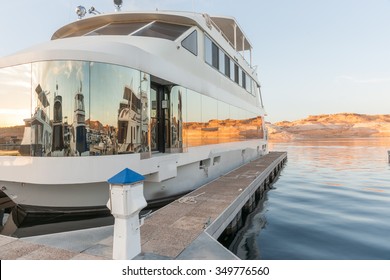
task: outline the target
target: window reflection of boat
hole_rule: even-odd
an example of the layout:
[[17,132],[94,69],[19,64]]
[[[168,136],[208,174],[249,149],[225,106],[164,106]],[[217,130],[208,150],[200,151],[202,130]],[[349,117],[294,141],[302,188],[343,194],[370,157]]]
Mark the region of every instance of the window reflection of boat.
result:
[[85,113],[84,96],[81,92],[82,88],[80,85],[80,91],[75,94],[74,101],[74,118],[72,130],[72,134],[73,138],[71,144],[72,142],[73,150],[78,156],[90,154],[87,148],[87,132],[85,120]]
[[[24,133],[20,153],[26,156],[16,157],[11,166],[9,157],[0,156],[0,186],[4,186],[4,192],[26,213],[42,214],[108,212],[106,206],[109,192],[106,180],[125,168],[129,168],[145,176],[144,193],[150,207],[161,205],[210,181],[243,164],[268,152],[267,137],[264,128],[264,111],[256,68],[244,56],[251,57],[252,46],[233,17],[211,17],[205,14],[153,11],[104,14],[80,20],[63,27],[54,33],[50,42],[0,60],[0,75],[24,70],[23,75],[13,76],[14,84],[27,84],[25,92],[11,92],[0,78],[0,92],[13,98],[25,98],[28,104],[26,111],[31,111],[31,100],[36,101],[33,113],[24,114],[17,122],[25,121]],[[61,96],[56,87],[56,80],[61,87]],[[56,93],[48,96],[49,90]],[[33,59],[39,56],[39,62]]]
[[50,105],[47,96],[48,93],[42,90],[41,86],[39,85],[35,88],[35,92],[37,95],[37,105],[35,109],[34,115],[28,119],[24,119],[25,123],[25,128],[20,150],[21,155],[26,155],[39,156],[46,156],[51,154],[51,146],[52,128],[50,124],[50,120],[46,112],[46,108]]
[[[92,129],[91,128],[87,129],[88,141],[90,147],[89,152],[90,150],[90,155],[111,155],[116,154],[117,144],[115,128],[107,126],[100,130]],[[91,126],[91,120],[90,123]]]
[[133,91],[128,87],[124,88],[123,100],[120,104],[118,112],[118,135],[119,153],[141,152],[139,142],[141,130],[140,128],[141,120],[141,99],[137,97]]
[[64,142],[64,128],[62,112],[62,96],[58,95],[58,85],[57,83],[56,88],[57,92],[55,93],[53,111],[53,130],[52,151],[52,156],[64,156],[65,145]]

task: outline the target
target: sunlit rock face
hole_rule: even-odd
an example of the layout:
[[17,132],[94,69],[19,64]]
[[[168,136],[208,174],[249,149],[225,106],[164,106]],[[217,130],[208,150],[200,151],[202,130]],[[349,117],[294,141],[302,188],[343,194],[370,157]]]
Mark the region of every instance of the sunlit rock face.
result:
[[268,132],[271,140],[286,140],[306,138],[340,137],[390,137],[390,115],[368,115],[349,113],[340,113],[338,114],[320,115],[310,116],[304,119],[293,121],[284,121],[273,124],[267,123]]

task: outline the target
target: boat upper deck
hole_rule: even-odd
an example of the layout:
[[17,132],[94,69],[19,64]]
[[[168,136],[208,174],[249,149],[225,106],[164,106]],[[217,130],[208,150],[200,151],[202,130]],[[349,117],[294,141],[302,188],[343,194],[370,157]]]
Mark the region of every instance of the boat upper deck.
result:
[[[191,26],[197,26],[217,41],[221,41],[211,31],[214,27],[218,32],[237,53],[240,53],[245,60],[245,52],[249,52],[252,58],[252,46],[241,27],[239,25],[234,17],[210,16],[207,14],[202,14],[187,12],[178,12],[156,11],[154,12],[127,12],[98,15],[73,22],[58,29],[52,36],[52,40],[71,37],[105,35],[143,36],[158,37],[166,39],[175,40]],[[145,32],[145,28],[150,30],[150,26],[157,23],[159,32]],[[252,61],[249,61],[250,66]]]

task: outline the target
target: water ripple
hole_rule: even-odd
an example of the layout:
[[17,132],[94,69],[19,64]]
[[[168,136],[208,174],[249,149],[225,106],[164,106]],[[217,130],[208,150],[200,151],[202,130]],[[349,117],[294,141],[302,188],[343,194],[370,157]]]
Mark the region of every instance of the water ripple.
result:
[[390,146],[390,139],[344,139],[330,140],[323,140],[273,144],[273,150],[288,150],[288,161],[273,189],[268,192],[264,205],[253,216],[236,252],[239,257],[247,259],[390,259],[390,165],[387,160],[387,151]]

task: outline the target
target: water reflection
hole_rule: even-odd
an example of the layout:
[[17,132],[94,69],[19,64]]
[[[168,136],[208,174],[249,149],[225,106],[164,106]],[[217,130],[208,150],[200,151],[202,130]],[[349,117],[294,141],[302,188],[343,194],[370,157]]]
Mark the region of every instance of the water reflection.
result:
[[[367,138],[365,139],[325,139],[310,141],[295,141],[288,143],[271,143],[271,150],[286,150],[288,154],[288,161],[273,189],[267,193],[268,199],[264,205],[254,216],[239,246],[240,258],[285,259],[390,259],[390,249],[388,239],[390,212],[390,165],[387,159],[387,151],[390,144],[390,138]],[[263,219],[267,219],[267,225],[264,229],[257,226]]]

